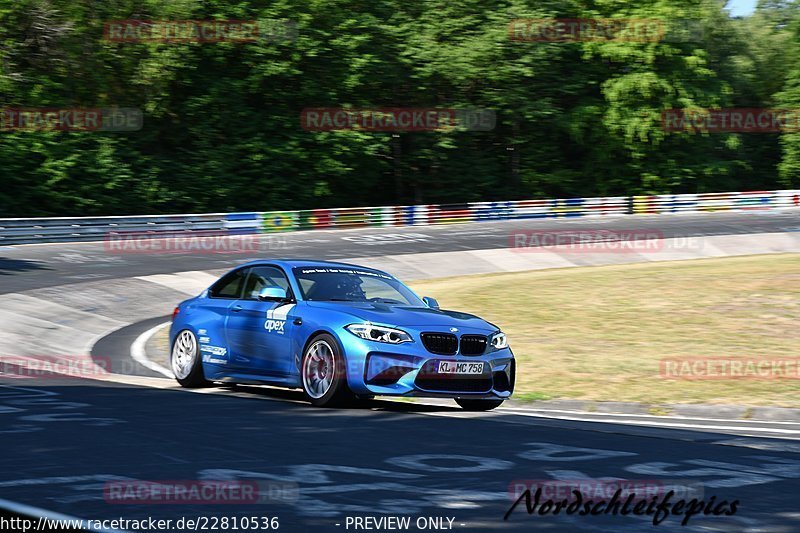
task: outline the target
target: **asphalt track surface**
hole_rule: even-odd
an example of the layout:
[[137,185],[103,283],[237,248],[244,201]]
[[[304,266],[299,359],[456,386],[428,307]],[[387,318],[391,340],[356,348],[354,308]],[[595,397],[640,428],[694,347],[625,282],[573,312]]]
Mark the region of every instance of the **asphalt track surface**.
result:
[[[523,415],[501,409],[487,414],[466,414],[455,408],[376,400],[339,410],[313,408],[302,402],[299,393],[262,387],[215,388],[193,392],[177,389],[167,379],[145,386],[44,375],[34,379],[0,380],[0,498],[85,519],[194,519],[232,517],[278,517],[281,531],[356,531],[347,518],[399,516],[411,517],[410,531],[418,531],[417,518],[441,518],[456,531],[641,531],[653,528],[652,517],[618,516],[528,516],[520,505],[507,522],[502,519],[512,503],[508,487],[538,480],[639,480],[646,485],[691,485],[706,501],[739,500],[734,516],[694,516],[684,528],[678,516],[669,516],[656,529],[662,531],[799,531],[800,519],[797,490],[800,485],[800,457],[797,440],[733,436],[725,433],[634,427],[622,424],[565,421]],[[417,228],[374,228],[350,231],[284,234],[286,247],[267,256],[331,258],[508,247],[510,233],[521,230],[562,228],[647,229],[663,232],[665,237],[793,231],[800,230],[797,212],[770,214],[717,214],[547,221],[535,220]],[[0,248],[0,294],[85,281],[184,271],[226,268],[254,256],[142,255],[110,260],[102,242]],[[103,497],[107,482],[127,481],[228,480],[258,482],[266,494],[262,502],[243,504],[120,504]],[[96,348],[117,358],[125,358],[140,324],[101,340]],[[389,244],[364,244],[364,236],[407,233],[427,235]]]
[[130,253],[110,252],[104,242],[65,243],[0,247],[0,294],[88,281],[94,281],[197,270],[226,269],[252,259],[268,257],[328,259],[470,250],[509,248],[515,233],[533,230],[625,230],[653,232],[666,238],[681,237],[800,231],[800,210],[768,212],[724,212],[700,214],[615,216],[555,219],[532,219],[432,226],[373,228],[275,233],[260,236],[258,253],[191,254],[179,253]]
[[[528,516],[522,506],[506,522],[502,518],[512,503],[508,487],[534,480],[638,479],[645,484],[699,484],[705,501],[740,500],[735,516],[693,517],[686,528],[679,525],[680,517],[669,517],[657,527],[662,531],[797,531],[800,527],[797,502],[800,461],[795,453],[719,444],[732,440],[726,435],[547,420],[501,413],[466,417],[454,408],[376,401],[352,409],[320,410],[302,403],[297,392],[243,386],[229,393],[206,394],[75,380],[68,384],[54,379],[52,385],[18,383],[0,388],[0,397],[5,413],[0,497],[87,519],[214,517],[278,517],[282,531],[346,531],[346,518],[370,516],[453,517],[455,531],[527,531],[540,528],[556,531],[639,531],[652,528],[651,518],[628,516]],[[130,480],[233,480],[257,482],[268,495],[265,502],[242,504],[124,504],[104,500],[105,483]],[[773,439],[746,439],[750,446],[775,447]]]

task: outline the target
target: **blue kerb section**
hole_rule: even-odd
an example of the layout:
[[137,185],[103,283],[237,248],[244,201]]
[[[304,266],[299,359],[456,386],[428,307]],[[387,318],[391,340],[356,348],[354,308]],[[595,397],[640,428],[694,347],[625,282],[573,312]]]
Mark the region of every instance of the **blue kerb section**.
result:
[[255,220],[259,220],[259,213],[255,212],[249,212],[247,213],[232,213],[226,214],[225,220],[232,221]]
[[[225,220],[230,222],[237,221],[256,221],[260,220],[260,215],[256,212],[246,212],[242,213],[230,213],[225,215]],[[259,227],[246,228],[229,228],[227,233],[235,235],[252,234],[259,233]]]
[[772,203],[773,197],[751,197],[749,198],[741,198],[736,200],[735,203],[737,205],[753,205],[768,204]]
[[511,218],[511,212],[512,202],[492,202],[487,205],[483,205],[475,208],[475,212],[474,219],[479,220],[501,220]]
[[663,204],[662,203],[663,207],[662,211],[677,212],[682,210],[681,208],[697,205],[697,201],[693,200],[683,200],[673,199]]
[[413,225],[414,221],[415,206],[408,206],[404,208],[403,219],[403,224],[408,226],[409,225]]

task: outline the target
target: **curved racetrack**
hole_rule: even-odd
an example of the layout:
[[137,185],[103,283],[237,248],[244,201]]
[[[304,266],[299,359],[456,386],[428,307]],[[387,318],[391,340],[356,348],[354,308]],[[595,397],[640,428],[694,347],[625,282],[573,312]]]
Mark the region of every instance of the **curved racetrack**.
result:
[[[374,401],[350,409],[324,410],[305,405],[297,392],[257,387],[214,388],[198,392],[178,391],[171,381],[136,364],[129,357],[131,343],[143,332],[159,323],[184,293],[155,285],[150,292],[125,283],[132,278],[188,271],[217,271],[253,257],[249,255],[109,255],[101,242],[26,246],[0,249],[0,296],[14,310],[4,309],[0,354],[70,353],[92,344],[95,361],[107,360],[130,376],[102,380],[70,378],[0,379],[0,432],[3,444],[0,499],[88,519],[126,518],[279,517],[281,531],[353,531],[347,517],[412,516],[411,532],[418,517],[444,517],[454,530],[520,531],[538,528],[560,531],[638,531],[651,526],[651,519],[631,516],[527,516],[521,506],[506,522],[502,517],[511,504],[509,488],[525,480],[638,479],[692,486],[708,499],[740,501],[735,516],[694,516],[685,528],[672,516],[658,526],[661,531],[800,531],[800,515],[795,496],[800,479],[800,422],[773,422],[684,420],[684,427],[642,426],[632,417],[552,416],[511,407],[484,414],[468,414],[448,405]],[[515,221],[446,226],[293,233],[281,235],[280,248],[262,254],[327,259],[506,248],[514,231],[554,228],[652,229],[667,237],[792,232],[800,230],[797,210],[777,213],[736,213],[596,219]],[[107,503],[102,490],[108,481],[131,480],[251,480],[277,490],[258,504],[139,505]],[[81,310],[59,324],[57,306],[45,319],[35,301]],[[23,320],[12,314],[28,313],[35,319]]]

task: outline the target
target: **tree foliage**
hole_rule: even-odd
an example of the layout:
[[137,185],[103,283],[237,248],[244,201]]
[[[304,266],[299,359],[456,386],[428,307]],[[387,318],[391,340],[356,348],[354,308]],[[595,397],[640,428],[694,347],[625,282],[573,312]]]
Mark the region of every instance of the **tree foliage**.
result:
[[[287,209],[531,198],[744,190],[797,186],[800,181],[800,133],[669,133],[661,125],[662,111],[675,108],[754,107],[800,107],[800,22],[795,1],[762,0],[752,17],[733,19],[717,0],[591,0],[461,0],[457,2],[380,0],[207,0],[203,2],[138,0],[0,0],[0,108],[69,108],[134,107],[143,110],[144,128],[134,132],[0,131],[0,216],[82,215]],[[494,110],[497,125],[490,131],[372,132],[366,131],[305,131],[299,122],[302,109],[312,107],[389,108],[478,108]],[[297,34],[252,42],[180,43],[117,43],[104,38],[104,23],[122,20],[292,20]],[[510,21],[537,18],[655,19],[665,24],[666,37],[653,41],[526,42],[509,39]]]

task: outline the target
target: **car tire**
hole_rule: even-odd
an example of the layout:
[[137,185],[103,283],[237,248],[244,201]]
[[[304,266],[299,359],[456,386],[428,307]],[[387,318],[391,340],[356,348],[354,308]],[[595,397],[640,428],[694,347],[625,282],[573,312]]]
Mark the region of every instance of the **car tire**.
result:
[[201,358],[197,338],[191,330],[183,329],[175,336],[170,353],[170,366],[176,379],[181,386],[188,388],[197,388],[207,386],[211,383],[206,380],[203,371]]
[[334,338],[328,334],[318,334],[308,342],[303,354],[300,371],[301,375],[301,385],[305,397],[312,405],[320,407],[330,407],[344,405],[353,400],[354,396],[347,385],[346,366],[342,351]]
[[494,409],[502,404],[504,400],[496,400],[492,399],[488,400],[476,399],[462,399],[460,398],[455,400],[458,405],[466,411],[488,411]]

